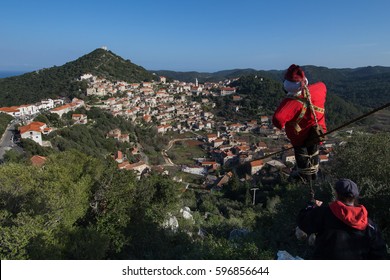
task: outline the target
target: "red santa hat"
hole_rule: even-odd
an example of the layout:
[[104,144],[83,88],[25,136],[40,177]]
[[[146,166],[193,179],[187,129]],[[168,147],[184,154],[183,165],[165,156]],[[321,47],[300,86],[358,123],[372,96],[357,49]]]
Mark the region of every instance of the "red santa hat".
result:
[[284,86],[285,90],[289,92],[296,93],[300,92],[302,87],[303,86],[308,84],[308,81],[306,77],[304,72],[300,66],[293,64],[287,69],[287,70],[284,77],[285,81],[284,82]]
[[297,65],[293,64],[287,69],[287,70],[285,74],[284,79],[293,82],[301,82],[305,80],[306,78],[305,74],[301,67]]

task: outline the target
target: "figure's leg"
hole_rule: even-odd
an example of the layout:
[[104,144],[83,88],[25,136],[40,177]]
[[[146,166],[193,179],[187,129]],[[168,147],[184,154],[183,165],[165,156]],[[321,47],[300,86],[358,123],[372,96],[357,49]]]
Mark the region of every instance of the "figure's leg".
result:
[[296,163],[298,174],[304,181],[307,181],[309,179],[305,171],[309,166],[309,159],[307,149],[305,146],[295,146],[294,149]]
[[318,144],[313,144],[308,146],[307,145],[307,150],[309,162],[308,164],[309,164],[311,172],[310,173],[312,174],[311,177],[312,180],[316,180],[318,171],[319,169],[319,165],[320,161],[319,156],[319,148]]

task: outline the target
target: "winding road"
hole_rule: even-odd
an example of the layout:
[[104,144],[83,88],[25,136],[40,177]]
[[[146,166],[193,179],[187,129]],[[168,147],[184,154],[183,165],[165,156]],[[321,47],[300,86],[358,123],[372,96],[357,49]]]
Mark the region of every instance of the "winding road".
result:
[[2,161],[6,152],[12,149],[17,149],[22,151],[22,149],[13,142],[13,136],[14,138],[13,132],[14,131],[16,122],[15,121],[11,121],[7,127],[0,140],[0,161]]

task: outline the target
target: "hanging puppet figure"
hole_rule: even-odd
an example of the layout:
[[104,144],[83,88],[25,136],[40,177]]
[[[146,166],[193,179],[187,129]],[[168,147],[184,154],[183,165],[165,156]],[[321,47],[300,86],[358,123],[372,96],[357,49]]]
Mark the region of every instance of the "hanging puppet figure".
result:
[[273,122],[274,126],[280,129],[285,128],[286,134],[294,148],[297,170],[296,176],[306,182],[309,180],[316,180],[319,168],[319,143],[324,140],[321,135],[326,133],[325,114],[325,108],[324,110],[327,89],[323,82],[318,82],[313,84],[309,84],[304,72],[300,66],[292,64],[285,73],[283,86],[287,94],[276,110],[273,116]]

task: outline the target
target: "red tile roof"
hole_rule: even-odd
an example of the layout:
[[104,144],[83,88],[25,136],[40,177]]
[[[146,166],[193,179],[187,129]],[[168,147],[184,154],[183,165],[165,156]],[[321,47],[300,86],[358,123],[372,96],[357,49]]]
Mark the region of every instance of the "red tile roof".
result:
[[251,167],[262,166],[263,165],[263,161],[261,160],[257,160],[253,161],[250,163]]
[[40,167],[44,165],[47,159],[47,158],[42,156],[36,155],[34,155],[34,156],[30,158],[30,160],[32,164],[32,165]]
[[42,127],[46,125],[45,123],[41,122],[31,122],[31,123],[25,126],[20,127],[19,130],[21,134],[22,134],[28,131],[33,131],[40,132],[42,131]]

